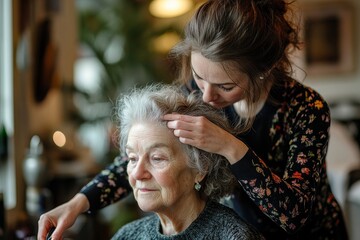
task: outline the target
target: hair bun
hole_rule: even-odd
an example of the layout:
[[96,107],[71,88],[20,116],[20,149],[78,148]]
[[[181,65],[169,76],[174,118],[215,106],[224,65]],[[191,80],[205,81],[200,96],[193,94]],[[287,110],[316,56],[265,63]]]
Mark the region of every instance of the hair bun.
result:
[[285,14],[287,10],[285,1],[281,0],[253,0],[253,3],[260,9],[264,12],[271,11],[275,13],[276,14],[283,15]]

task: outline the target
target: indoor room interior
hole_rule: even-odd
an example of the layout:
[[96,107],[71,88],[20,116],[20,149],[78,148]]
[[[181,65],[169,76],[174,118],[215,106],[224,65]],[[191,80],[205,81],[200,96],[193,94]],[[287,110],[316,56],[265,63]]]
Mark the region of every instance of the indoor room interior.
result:
[[[166,54],[181,38],[184,25],[202,0],[178,0],[174,12],[165,5],[172,0],[0,0],[0,195],[0,239],[36,239],[37,223],[40,214],[68,200],[119,154],[115,137],[116,131],[112,116],[117,96],[133,87],[153,82],[172,82],[175,70],[174,64]],[[352,240],[360,239],[360,148],[360,48],[358,43],[360,38],[360,0],[296,0],[305,47],[293,56],[295,74],[300,81],[318,91],[330,105],[332,121],[327,159],[327,169],[330,183],[335,196],[343,209],[349,234]],[[109,239],[119,227],[142,214],[131,196],[96,213],[82,215],[67,232],[66,239]],[[2,228],[7,238],[2,238]]]

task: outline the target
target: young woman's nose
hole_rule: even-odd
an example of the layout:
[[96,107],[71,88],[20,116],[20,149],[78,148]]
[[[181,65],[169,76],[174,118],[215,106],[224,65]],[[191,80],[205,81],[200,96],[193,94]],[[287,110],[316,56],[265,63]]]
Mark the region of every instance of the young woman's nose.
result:
[[212,85],[211,84],[207,84],[206,86],[205,84],[202,90],[203,90],[203,95],[202,97],[204,102],[208,103],[213,101],[216,100],[216,91]]

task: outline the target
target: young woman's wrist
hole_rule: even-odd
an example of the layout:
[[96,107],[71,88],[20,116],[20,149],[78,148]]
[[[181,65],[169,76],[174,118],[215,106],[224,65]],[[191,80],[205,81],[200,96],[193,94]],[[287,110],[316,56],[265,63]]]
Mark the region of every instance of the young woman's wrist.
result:
[[90,204],[87,198],[84,194],[80,193],[77,193],[71,200],[71,205],[74,210],[80,215],[80,214],[85,212],[89,210],[90,206]]
[[232,137],[224,146],[224,152],[223,156],[228,160],[230,164],[233,164],[241,160],[246,154],[249,148],[248,149],[247,145],[240,140],[233,136]]

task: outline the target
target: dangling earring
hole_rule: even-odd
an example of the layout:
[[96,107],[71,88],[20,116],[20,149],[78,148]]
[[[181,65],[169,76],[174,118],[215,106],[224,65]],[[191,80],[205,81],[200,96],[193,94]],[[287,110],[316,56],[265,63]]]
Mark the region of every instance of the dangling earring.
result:
[[194,187],[195,187],[196,192],[197,191],[200,191],[201,187],[202,187],[200,183],[196,182]]

